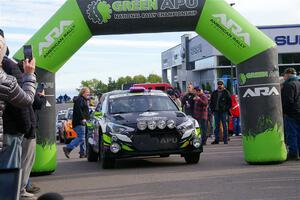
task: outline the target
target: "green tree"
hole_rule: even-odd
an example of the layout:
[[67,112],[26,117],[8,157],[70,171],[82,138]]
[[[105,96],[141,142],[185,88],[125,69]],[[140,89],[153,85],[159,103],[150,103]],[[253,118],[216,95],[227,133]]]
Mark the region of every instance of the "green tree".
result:
[[161,83],[162,81],[162,77],[158,75],[154,74],[149,74],[149,76],[147,78],[147,82],[154,83]]
[[138,83],[143,83],[147,82],[147,80],[145,76],[141,75],[137,75],[133,77],[133,82]]
[[112,91],[117,89],[117,85],[115,80],[114,80],[110,77],[109,76],[108,81],[107,87],[108,91]]
[[206,87],[204,83],[202,83],[201,86],[203,90],[206,90]]
[[208,81],[206,84],[206,90],[212,92],[212,88],[210,84],[209,83]]
[[102,81],[96,79],[93,79],[89,80],[85,80],[81,81],[81,83],[80,88],[77,89],[79,92],[82,87],[87,87],[89,88],[92,95],[95,95],[99,93],[99,92],[103,93],[107,92],[107,85],[102,82]]

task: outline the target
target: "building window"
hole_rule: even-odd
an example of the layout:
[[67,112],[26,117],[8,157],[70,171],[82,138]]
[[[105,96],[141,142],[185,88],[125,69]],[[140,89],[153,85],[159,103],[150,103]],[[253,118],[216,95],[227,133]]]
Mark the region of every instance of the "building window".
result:
[[300,53],[292,53],[288,54],[279,54],[278,59],[278,63],[281,64],[289,64],[300,63]]
[[218,63],[217,61],[218,66],[231,66],[231,61],[229,60],[224,56],[219,56],[217,57]]

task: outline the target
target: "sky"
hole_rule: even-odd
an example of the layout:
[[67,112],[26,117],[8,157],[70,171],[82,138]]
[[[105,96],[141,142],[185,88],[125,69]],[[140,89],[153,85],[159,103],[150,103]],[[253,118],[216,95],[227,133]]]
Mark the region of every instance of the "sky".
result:
[[[71,96],[77,95],[76,88],[79,88],[81,81],[95,78],[107,83],[109,76],[115,80],[122,76],[132,76],[141,74],[147,76],[152,73],[161,75],[161,52],[162,52],[180,43],[180,36],[187,33],[195,36],[195,32],[174,32],[172,33],[138,34],[125,35],[95,36],[91,39],[73,55],[69,61],[56,73],[56,96],[67,94]],[[0,0],[0,28],[4,30],[6,40],[11,52],[10,57],[29,39],[33,36],[36,31],[59,9],[66,0]],[[300,0],[288,0],[282,1],[276,0],[225,0],[229,3],[236,3],[233,7],[254,25],[272,25],[295,24],[300,24]]]

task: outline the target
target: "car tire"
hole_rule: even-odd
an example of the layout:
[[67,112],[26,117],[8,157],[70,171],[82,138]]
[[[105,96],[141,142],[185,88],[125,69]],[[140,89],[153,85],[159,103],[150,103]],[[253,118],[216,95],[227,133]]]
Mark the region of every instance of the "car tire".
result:
[[60,143],[64,143],[64,138],[62,136],[63,133],[59,133],[59,141]]
[[101,149],[100,153],[101,151],[100,159],[101,157],[101,164],[103,169],[111,169],[115,167],[115,163],[116,161],[114,158],[108,157],[104,151],[104,147],[102,139],[100,143],[101,144],[100,149]]
[[197,164],[199,161],[200,157],[200,153],[188,153],[184,155],[184,158],[187,164]]
[[102,161],[102,168],[105,169],[111,169],[115,167],[115,159],[113,158],[109,158],[104,156],[104,158],[103,156],[101,163]]
[[92,147],[88,142],[87,144],[87,158],[88,162],[97,162],[98,160],[98,154],[95,152],[94,151]]

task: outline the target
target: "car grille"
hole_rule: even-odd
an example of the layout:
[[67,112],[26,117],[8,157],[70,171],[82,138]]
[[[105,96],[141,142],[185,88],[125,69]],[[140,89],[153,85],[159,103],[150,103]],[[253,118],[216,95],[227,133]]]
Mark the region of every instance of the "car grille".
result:
[[135,133],[135,134],[132,138],[133,144],[135,148],[139,151],[150,151],[169,150],[174,150],[179,148],[179,144],[180,136],[176,130],[164,132],[160,131],[157,131],[153,130],[155,131],[139,132]]

